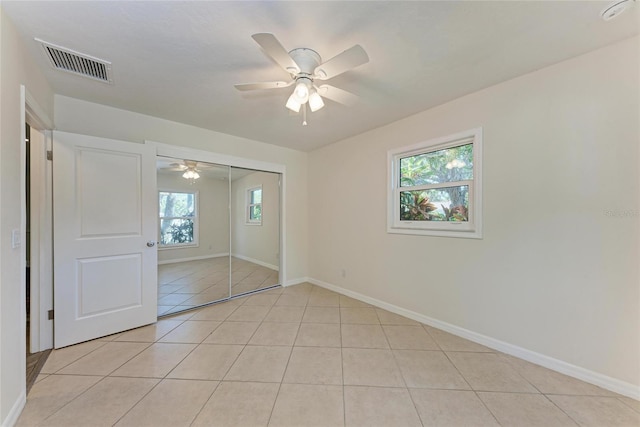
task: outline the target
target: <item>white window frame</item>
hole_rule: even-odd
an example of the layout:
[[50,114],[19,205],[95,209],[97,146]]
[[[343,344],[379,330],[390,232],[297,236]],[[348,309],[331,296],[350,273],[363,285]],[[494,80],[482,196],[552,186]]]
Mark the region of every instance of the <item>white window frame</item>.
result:
[[[431,236],[482,239],[482,128],[477,128],[447,136],[433,139],[409,146],[389,150],[387,154],[388,193],[387,232],[397,234],[427,235]],[[467,144],[473,143],[473,180],[449,182],[438,184],[410,187],[410,189],[415,190],[465,185],[469,185],[469,204],[468,221],[463,222],[445,221],[400,221],[400,192],[409,188],[400,186],[400,159],[408,157],[423,154]]]
[[[166,250],[182,248],[186,248],[199,247],[199,191],[195,190],[169,189],[159,189],[157,198],[158,214],[157,213],[158,221],[157,227],[158,231],[158,250]],[[194,217],[161,217],[159,210],[159,201],[160,193],[182,193],[184,194],[189,193],[194,194]],[[161,242],[161,227],[162,219],[193,219],[193,241],[185,243],[163,244]]]
[[[264,194],[262,185],[254,186],[246,189],[246,193],[245,214],[245,221],[246,225],[262,225],[263,211],[262,207],[263,203]],[[260,211],[261,213],[259,221],[251,218],[251,207],[260,205],[261,209]],[[251,203],[251,199],[252,193],[257,190],[260,190],[261,194],[261,203]]]

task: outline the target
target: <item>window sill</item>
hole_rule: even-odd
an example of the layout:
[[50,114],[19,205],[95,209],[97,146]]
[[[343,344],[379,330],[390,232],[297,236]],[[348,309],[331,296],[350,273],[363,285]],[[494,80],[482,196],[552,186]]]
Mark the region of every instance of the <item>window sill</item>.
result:
[[392,234],[418,235],[423,236],[446,237],[460,238],[479,239],[483,238],[481,230],[470,230],[466,231],[446,230],[420,229],[411,228],[387,227],[387,233]]
[[183,249],[188,248],[195,248],[199,247],[199,243],[195,243],[191,244],[185,244],[165,245],[158,245],[158,250],[162,251],[163,250]]

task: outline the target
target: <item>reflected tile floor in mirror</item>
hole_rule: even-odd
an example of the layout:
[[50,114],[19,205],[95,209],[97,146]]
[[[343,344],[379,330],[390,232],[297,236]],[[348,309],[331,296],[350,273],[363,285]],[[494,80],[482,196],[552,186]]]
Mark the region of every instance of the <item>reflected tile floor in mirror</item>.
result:
[[308,283],[268,291],[168,317],[148,326],[53,351],[28,396],[17,426],[284,426],[579,426],[640,426],[640,402],[510,356],[403,317]]
[[[230,269],[228,256],[216,258],[158,265],[158,316],[164,316],[193,308],[229,297],[229,273]],[[276,285],[279,283],[278,271],[241,259],[232,257],[231,261],[232,281],[232,295],[237,295]]]

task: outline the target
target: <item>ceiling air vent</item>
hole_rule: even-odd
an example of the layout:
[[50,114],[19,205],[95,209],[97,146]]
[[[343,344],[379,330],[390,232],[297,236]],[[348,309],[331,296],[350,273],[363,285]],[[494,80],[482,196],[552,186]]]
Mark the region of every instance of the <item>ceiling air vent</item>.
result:
[[111,70],[111,62],[103,60],[62,47],[52,44],[36,38],[35,40],[40,43],[44,51],[52,66],[56,69],[79,75],[110,84],[112,83]]

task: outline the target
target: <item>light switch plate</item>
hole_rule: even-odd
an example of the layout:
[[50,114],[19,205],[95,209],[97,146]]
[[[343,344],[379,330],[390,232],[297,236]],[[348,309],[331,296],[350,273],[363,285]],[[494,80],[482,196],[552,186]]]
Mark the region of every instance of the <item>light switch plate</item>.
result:
[[19,229],[15,229],[13,230],[12,231],[12,239],[11,244],[13,249],[18,248],[21,246],[21,234]]

